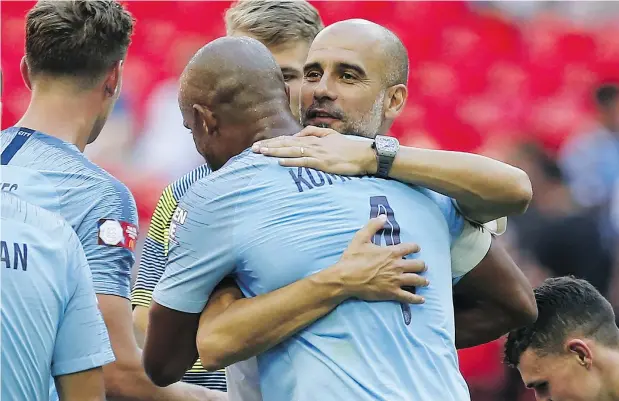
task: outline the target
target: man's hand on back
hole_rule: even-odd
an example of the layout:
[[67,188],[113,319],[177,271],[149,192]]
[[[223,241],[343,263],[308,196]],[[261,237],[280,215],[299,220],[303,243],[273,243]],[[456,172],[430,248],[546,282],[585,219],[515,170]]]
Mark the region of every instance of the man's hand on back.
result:
[[328,269],[339,278],[344,289],[344,296],[357,298],[368,301],[395,301],[412,304],[419,304],[424,302],[423,298],[403,289],[403,287],[425,287],[430,283],[423,277],[417,274],[426,271],[425,263],[418,259],[403,259],[407,255],[419,252],[420,248],[417,244],[407,243],[384,247],[375,245],[371,241],[374,235],[383,228],[387,218],[383,215],[377,218],[371,219],[365,227],[358,231],[346,250],[337,264]]
[[331,174],[358,175],[375,174],[377,167],[376,153],[371,147],[373,141],[347,137],[331,129],[308,126],[294,136],[283,136],[257,142],[253,145],[252,150],[257,153],[261,153],[267,156],[280,158],[280,165],[288,167],[306,167],[323,171]]
[[[329,313],[344,301],[353,298],[369,301],[392,301],[417,304],[424,303],[423,298],[407,291],[402,287],[416,287],[428,285],[427,279],[417,274],[425,271],[425,264],[419,259],[402,259],[407,255],[418,252],[420,248],[415,244],[406,243],[383,247],[372,244],[372,237],[386,225],[384,216],[369,220],[367,224],[357,232],[338,262],[327,268],[276,290],[246,299],[235,284],[224,281],[212,295],[201,317],[197,340],[197,344],[202,364],[209,370],[215,370],[263,353]],[[169,313],[166,308],[154,304],[162,313]],[[238,330],[242,326],[251,327],[251,330]],[[152,333],[162,334],[153,328],[151,319]],[[160,349],[159,343],[153,349]]]

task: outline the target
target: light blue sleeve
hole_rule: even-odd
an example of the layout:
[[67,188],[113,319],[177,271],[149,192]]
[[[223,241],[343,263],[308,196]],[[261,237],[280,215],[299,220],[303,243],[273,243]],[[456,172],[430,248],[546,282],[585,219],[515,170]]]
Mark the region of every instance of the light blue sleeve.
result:
[[[456,285],[464,275],[453,271],[454,264],[461,261],[454,261],[453,257],[459,254],[453,252],[453,247],[463,235],[466,227],[470,226],[470,225],[456,207],[453,199],[425,188],[421,188],[420,191],[424,193],[434,201],[442,212],[447,224],[451,239],[452,255],[452,285]],[[463,253],[462,244],[458,248],[461,254]],[[474,242],[477,248],[477,241],[469,240],[468,242]],[[478,238],[475,233],[469,237]],[[476,229],[472,229],[472,231],[477,231]],[[468,244],[464,242],[465,246]]]
[[[127,188],[122,183],[115,181],[100,185],[86,195],[92,198],[92,206],[76,231],[83,245],[85,254],[92,273],[94,287],[96,294],[114,295],[130,299],[131,270],[135,261],[134,248],[130,243],[131,237],[135,236],[137,241],[138,219],[134,198]],[[122,229],[122,235],[114,236],[106,226],[101,225],[108,221],[107,225],[119,225]],[[116,239],[121,241],[115,244]]]
[[446,221],[451,238],[452,244],[463,232],[465,224],[465,219],[455,206],[453,199],[436,192],[421,187],[419,190],[434,201],[441,211]]
[[66,306],[57,334],[52,360],[51,372],[53,376],[66,375],[99,367],[114,361],[115,359],[110,343],[106,327],[97,305],[97,301],[92,282],[92,276],[81,245],[75,234],[71,232],[68,240],[67,253],[68,270],[75,281],[74,290]]
[[171,309],[187,313],[201,313],[207,302],[215,286],[226,276],[232,273],[235,267],[236,257],[233,234],[236,217],[236,209],[230,200],[216,195],[208,188],[209,184],[201,181],[195,184],[180,202],[174,214],[169,231],[169,257],[166,269],[153,294],[153,299],[159,304]]

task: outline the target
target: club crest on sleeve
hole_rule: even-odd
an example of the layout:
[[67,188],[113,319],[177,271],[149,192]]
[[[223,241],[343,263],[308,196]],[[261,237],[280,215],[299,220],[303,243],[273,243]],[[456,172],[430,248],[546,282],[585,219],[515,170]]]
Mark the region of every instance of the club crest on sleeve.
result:
[[125,248],[131,251],[135,250],[138,234],[138,230],[136,226],[128,222],[111,219],[100,219],[98,223],[98,244],[108,246]]

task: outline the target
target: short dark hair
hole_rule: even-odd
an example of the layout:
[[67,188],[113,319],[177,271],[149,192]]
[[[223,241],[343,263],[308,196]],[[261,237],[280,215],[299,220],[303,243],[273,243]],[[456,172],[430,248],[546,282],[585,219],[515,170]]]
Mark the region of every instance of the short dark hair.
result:
[[538,318],[535,323],[510,332],[505,345],[505,363],[513,367],[517,367],[521,356],[529,347],[540,355],[546,355],[552,353],[560,353],[568,335],[581,335],[595,340],[606,346],[617,346],[619,342],[619,335],[612,306],[589,282],[570,276],[546,279],[542,285],[534,290],[538,311]]
[[238,0],[225,12],[225,22],[228,35],[238,31],[249,34],[267,46],[274,46],[283,45],[297,41],[306,41],[309,45],[324,27],[323,23],[318,12],[315,7],[305,0]]
[[607,83],[609,84],[604,84],[598,87],[595,92],[595,99],[598,106],[602,108],[606,108],[612,106],[613,103],[619,99],[619,87],[615,84]]
[[43,74],[54,76],[76,77],[86,86],[92,85],[117,62],[123,59],[126,55],[134,25],[133,17],[121,4],[113,0],[69,0],[65,1],[41,0],[28,13],[26,23],[26,59],[31,75]]

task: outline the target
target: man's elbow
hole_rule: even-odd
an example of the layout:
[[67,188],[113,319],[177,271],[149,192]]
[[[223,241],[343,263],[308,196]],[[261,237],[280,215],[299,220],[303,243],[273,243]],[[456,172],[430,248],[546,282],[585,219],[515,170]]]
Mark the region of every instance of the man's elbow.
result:
[[506,313],[511,323],[511,330],[532,324],[537,320],[538,315],[538,311],[534,295],[532,288],[529,285],[528,288],[524,288],[520,289],[518,294],[515,298],[515,301],[512,306]]
[[202,335],[197,341],[198,352],[202,366],[208,371],[216,371],[226,367],[231,364],[226,362],[226,358],[225,349],[226,351],[225,341],[220,341],[216,338],[212,336],[206,336]]
[[148,358],[144,358],[143,361],[144,369],[147,377],[158,387],[166,387],[181,380],[185,372],[184,370],[180,371],[170,364],[158,363],[148,360]]
[[527,209],[532,199],[533,195],[532,184],[527,174],[520,169],[514,168],[516,171],[513,184],[513,191],[510,197],[513,205],[513,214],[523,214]]
[[182,375],[178,376],[172,372],[165,371],[165,369],[161,370],[148,370],[147,368],[146,373],[148,377],[156,386],[161,387],[166,387],[179,381],[182,379]]

